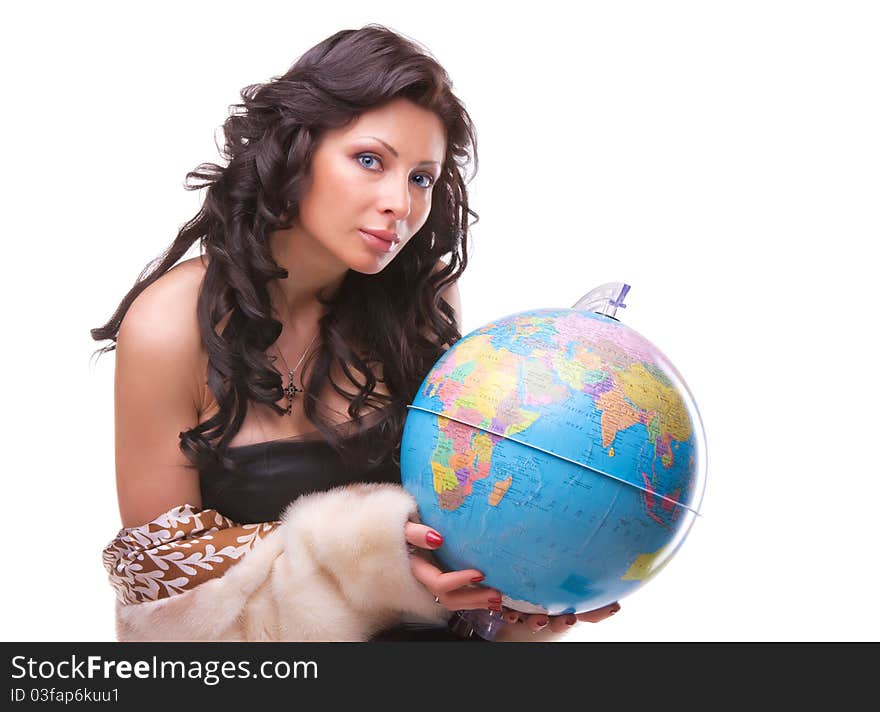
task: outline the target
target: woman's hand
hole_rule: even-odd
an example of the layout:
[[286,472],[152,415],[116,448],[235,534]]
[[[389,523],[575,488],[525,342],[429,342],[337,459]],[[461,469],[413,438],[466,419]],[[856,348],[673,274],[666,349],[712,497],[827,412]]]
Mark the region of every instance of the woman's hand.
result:
[[[459,571],[444,572],[415,551],[410,557],[412,572],[417,580],[438,599],[438,603],[450,611],[473,609],[486,609],[502,611],[501,593],[495,589],[476,585],[484,579],[483,573],[475,569],[467,569]],[[405,527],[405,537],[408,544],[412,547],[431,551],[437,549],[442,543],[442,536],[430,527],[414,522],[406,522]]]
[[[502,594],[496,589],[476,585],[484,579],[483,573],[475,569],[448,572],[444,572],[425,558],[414,553],[410,558],[411,566],[415,578],[438,599],[438,603],[451,611],[471,609],[487,609],[504,612],[504,620],[509,623],[518,623],[526,626],[536,633],[545,629],[558,633],[568,631],[576,622],[588,622],[595,623],[610,617],[620,610],[620,605],[616,602],[595,610],[576,614],[549,616],[542,614],[526,614],[501,606]],[[442,536],[429,526],[408,521],[405,525],[405,539],[411,547],[432,551],[442,546]]]
[[619,603],[615,602],[598,609],[578,614],[572,614],[557,616],[549,616],[542,614],[526,614],[504,607],[504,620],[509,623],[517,623],[526,625],[535,633],[548,628],[552,631],[558,633],[568,630],[578,621],[595,623],[603,620],[613,615],[621,609]]

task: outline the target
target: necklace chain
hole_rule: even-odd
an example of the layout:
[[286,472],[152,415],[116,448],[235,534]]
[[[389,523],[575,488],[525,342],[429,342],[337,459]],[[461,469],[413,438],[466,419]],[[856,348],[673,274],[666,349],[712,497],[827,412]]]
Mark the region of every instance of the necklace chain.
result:
[[288,372],[289,381],[287,386],[283,389],[288,402],[286,413],[288,415],[292,415],[293,401],[297,393],[303,392],[303,389],[297,388],[294,382],[294,375],[296,371],[302,363],[306,355],[318,336],[318,331],[314,336],[296,365],[293,369],[290,369],[283,354],[277,344],[273,344]]

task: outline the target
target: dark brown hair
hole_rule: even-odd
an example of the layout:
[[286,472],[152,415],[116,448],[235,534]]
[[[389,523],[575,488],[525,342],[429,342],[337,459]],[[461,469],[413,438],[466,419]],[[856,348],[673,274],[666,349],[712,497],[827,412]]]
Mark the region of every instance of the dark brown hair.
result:
[[[121,322],[134,299],[180,260],[197,239],[210,259],[197,303],[199,329],[208,354],[207,383],[220,408],[212,418],[180,434],[180,448],[196,468],[232,466],[224,450],[243,422],[249,401],[268,404],[281,414],[282,378],[264,352],[280,335],[282,323],[273,317],[267,285],[271,279],[287,278],[288,273],[273,260],[267,238],[273,230],[289,228],[296,217],[316,144],[325,130],[342,127],[362,113],[402,96],[435,113],[445,126],[447,148],[441,174],[434,186],[431,211],[423,227],[380,274],[366,275],[349,270],[335,295],[319,300],[330,309],[319,321],[322,349],[311,354],[302,368],[311,374],[304,386],[304,412],[328,442],[344,456],[347,450],[330,421],[315,407],[321,386],[329,380],[336,392],[352,399],[347,414],[358,423],[365,405],[383,408],[384,415],[375,431],[399,465],[399,444],[407,410],[424,377],[446,348],[461,338],[451,309],[438,295],[467,268],[468,228],[480,218],[469,208],[466,185],[477,171],[476,134],[468,113],[452,91],[452,83],[443,67],[420,45],[381,25],[371,24],[356,30],[341,30],[304,53],[284,75],[240,90],[243,103],[232,105],[223,126],[225,167],[205,162],[186,175],[187,190],[207,189],[201,208],[180,230],[171,247],[145,267],[106,325],[91,330],[92,339],[114,341],[95,352],[113,351]],[[348,393],[329,377],[334,358],[356,390]],[[373,392],[377,381],[369,363],[381,362],[390,396]],[[214,327],[230,311],[230,319],[219,336]],[[366,348],[365,359],[352,349],[350,343]],[[448,257],[445,268],[434,271],[441,257]],[[466,180],[463,171],[470,164],[474,171]]]

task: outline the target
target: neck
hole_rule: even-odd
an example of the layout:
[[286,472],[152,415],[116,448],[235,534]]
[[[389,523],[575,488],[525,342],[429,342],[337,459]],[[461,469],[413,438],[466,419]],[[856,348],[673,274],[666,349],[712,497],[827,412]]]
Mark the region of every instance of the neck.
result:
[[315,324],[326,312],[326,308],[318,300],[319,295],[325,298],[333,295],[341,284],[348,270],[346,266],[324,249],[314,243],[297,225],[289,229],[276,231],[269,235],[270,250],[277,264],[288,271],[287,278],[271,281],[269,285],[270,297],[273,309],[285,328],[289,328],[296,332],[310,334],[314,332]]

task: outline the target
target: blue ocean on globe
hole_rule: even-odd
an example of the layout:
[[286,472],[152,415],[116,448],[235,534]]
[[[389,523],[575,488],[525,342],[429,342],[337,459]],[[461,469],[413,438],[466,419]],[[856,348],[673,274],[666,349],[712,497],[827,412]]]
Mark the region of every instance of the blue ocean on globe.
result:
[[585,309],[536,309],[507,316],[468,333],[443,355],[427,375],[409,409],[401,445],[402,485],[416,497],[422,521],[442,533],[445,543],[434,554],[446,570],[476,568],[486,574],[485,584],[504,592],[504,605],[519,611],[555,615],[592,610],[626,597],[656,575],[679,549],[697,516],[705,480],[705,444],[699,413],[686,384],[672,364],[651,342],[613,317]]

